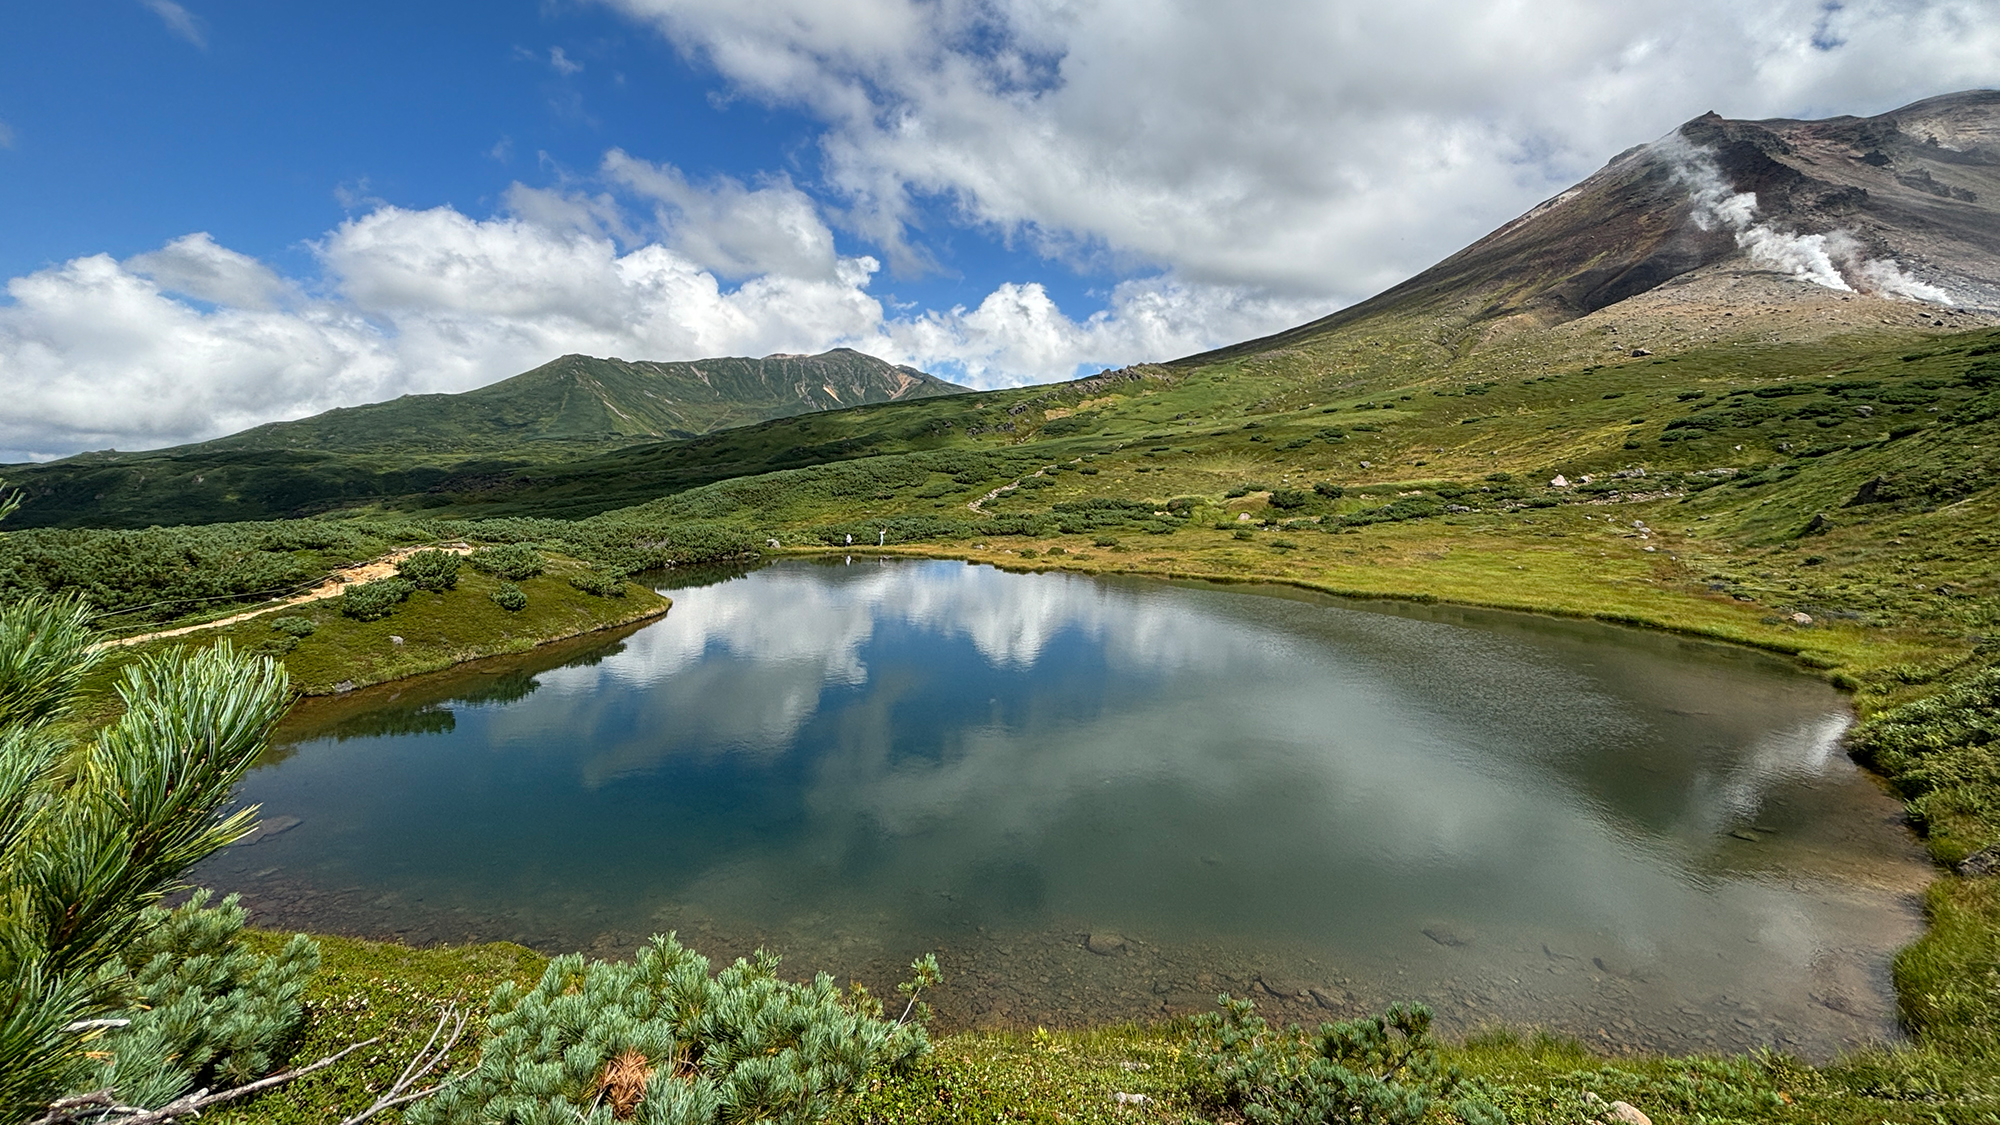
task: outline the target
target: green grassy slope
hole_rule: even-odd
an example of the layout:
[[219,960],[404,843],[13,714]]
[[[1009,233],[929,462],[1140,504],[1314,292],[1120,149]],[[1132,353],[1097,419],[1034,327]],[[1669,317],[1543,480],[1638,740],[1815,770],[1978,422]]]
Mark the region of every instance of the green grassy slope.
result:
[[512,378],[463,394],[416,395],[263,426],[213,441],[141,453],[90,453],[44,465],[11,467],[7,472],[28,501],[14,520],[18,526],[146,526],[295,516],[394,497],[415,508],[437,492],[475,493],[506,485],[511,473],[542,462],[571,459],[640,441],[692,436],[754,422],[869,403],[921,399],[962,393],[956,385],[845,348],[818,355],[649,363],[570,355]]

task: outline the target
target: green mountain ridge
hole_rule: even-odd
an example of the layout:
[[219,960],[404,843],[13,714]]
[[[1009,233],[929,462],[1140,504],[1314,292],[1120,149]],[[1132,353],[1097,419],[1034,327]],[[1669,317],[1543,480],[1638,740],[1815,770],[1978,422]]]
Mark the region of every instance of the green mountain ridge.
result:
[[44,464],[9,466],[0,473],[25,496],[16,526],[136,526],[297,516],[394,497],[420,496],[445,483],[477,490],[524,466],[582,458],[641,442],[690,438],[735,427],[816,412],[969,393],[968,388],[843,347],[820,354],[649,363],[569,354],[522,374],[465,393],[413,395],[264,425],[218,439],[151,451],[86,453]]
[[305,419],[267,424],[219,439],[155,453],[182,454],[199,450],[308,449],[347,452],[402,449],[415,443],[440,452],[473,453],[517,450],[525,443],[627,444],[641,440],[691,437],[721,429],[822,410],[966,392],[967,388],[844,347],[817,355],[772,355],[757,359],[730,357],[678,362],[645,362],[571,354],[489,386],[455,394],[406,395],[391,401],[335,409]]

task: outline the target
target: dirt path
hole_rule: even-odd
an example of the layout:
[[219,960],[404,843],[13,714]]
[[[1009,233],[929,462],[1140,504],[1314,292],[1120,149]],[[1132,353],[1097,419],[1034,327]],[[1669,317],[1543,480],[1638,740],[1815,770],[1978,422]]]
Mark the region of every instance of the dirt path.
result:
[[156,639],[185,635],[203,630],[223,627],[295,606],[340,595],[350,585],[393,576],[401,560],[421,550],[437,549],[460,555],[469,554],[473,548],[463,543],[435,547],[414,547],[402,548],[368,562],[336,569],[330,577],[308,591],[268,603],[251,610],[212,621],[104,641],[92,648],[127,646]]
[[[976,514],[985,515],[982,505],[1007,492],[1017,490],[1022,480],[1046,475],[1049,469],[1039,469],[1034,473],[997,488],[977,499],[968,503],[967,508]],[[1070,459],[1071,464],[1081,463],[1082,457]]]

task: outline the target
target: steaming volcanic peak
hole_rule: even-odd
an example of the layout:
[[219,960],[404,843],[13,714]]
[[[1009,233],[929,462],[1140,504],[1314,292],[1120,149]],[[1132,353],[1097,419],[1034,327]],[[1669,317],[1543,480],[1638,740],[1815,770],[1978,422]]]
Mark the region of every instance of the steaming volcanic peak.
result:
[[1705,113],[1660,140],[1622,152],[1597,173],[1401,285],[1319,321],[1203,357],[1260,352],[1384,317],[1419,319],[1432,327],[1424,334],[1456,351],[1460,341],[1573,321],[1674,283],[1683,287],[1719,272],[1760,276],[1801,301],[1815,303],[1835,294],[1854,297],[1856,315],[1885,299],[1915,311],[1961,309],[1985,321],[2000,313],[2000,91],[1981,90],[1931,98],[1872,118],[1736,121]]

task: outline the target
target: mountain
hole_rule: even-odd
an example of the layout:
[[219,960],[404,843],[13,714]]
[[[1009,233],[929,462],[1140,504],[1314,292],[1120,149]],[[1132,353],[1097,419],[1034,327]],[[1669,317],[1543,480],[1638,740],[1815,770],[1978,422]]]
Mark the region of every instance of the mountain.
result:
[[[1866,119],[1732,121],[1706,113],[1658,141],[1622,152],[1595,174],[1413,278],[1363,302],[1287,331],[1176,361],[1192,368],[1288,348],[1359,329],[1386,331],[1424,349],[1427,360],[1449,362],[1518,332],[1573,322],[1678,283],[1672,315],[1706,315],[1740,305],[1805,302],[1818,306],[1807,316],[1764,326],[1808,337],[1878,321],[1955,320],[1971,327],[2000,314],[2000,91],[1979,90],[1936,97]],[[1642,302],[1623,311],[1644,316],[1651,306]]]
[[684,438],[741,425],[817,411],[966,392],[968,388],[843,347],[817,355],[773,355],[759,359],[730,357],[682,362],[637,362],[570,355],[483,388],[456,394],[407,395],[391,401],[331,410],[306,419],[268,424],[220,439],[155,452],[176,455],[209,450],[305,449],[346,452],[398,450],[412,446],[457,453],[518,452],[531,443],[614,445],[666,438]]
[[640,362],[569,355],[505,380],[465,393],[416,395],[261,426],[219,439],[151,451],[87,453],[44,464],[8,466],[0,473],[26,500],[12,526],[133,526],[279,518],[424,494],[448,481],[484,483],[526,465],[584,457],[640,442],[688,438],[757,422],[843,408],[964,394],[969,389],[847,348],[821,354],[709,359],[686,362]]

